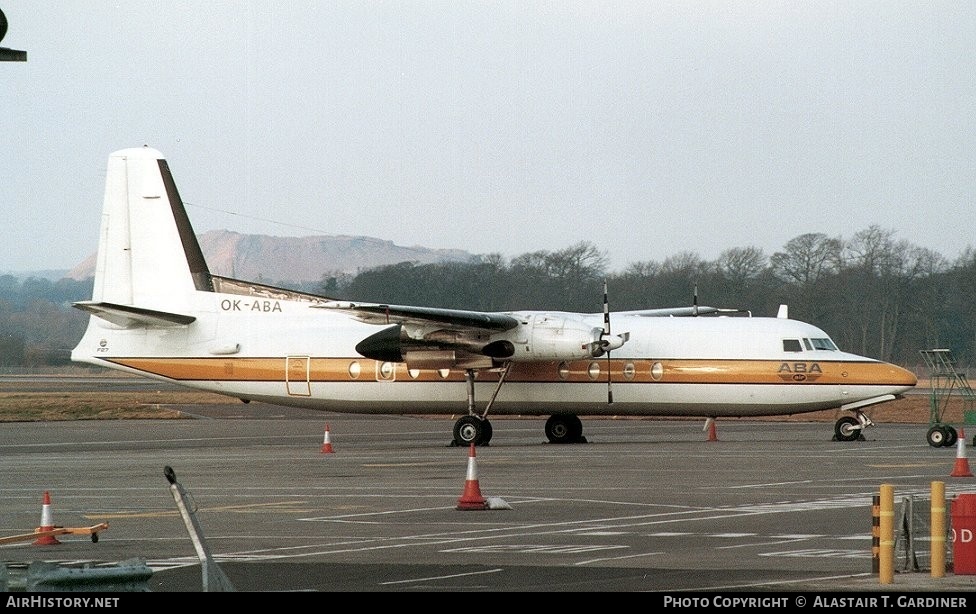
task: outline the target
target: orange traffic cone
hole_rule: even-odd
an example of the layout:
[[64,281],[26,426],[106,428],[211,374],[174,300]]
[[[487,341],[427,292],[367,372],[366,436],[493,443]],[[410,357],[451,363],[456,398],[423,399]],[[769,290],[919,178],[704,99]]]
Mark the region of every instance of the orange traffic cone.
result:
[[975,477],[971,470],[969,464],[965,449],[966,444],[964,431],[961,428],[958,436],[956,461],[953,470],[950,475],[952,477]]
[[464,491],[457,504],[456,509],[461,510],[483,510],[487,509],[487,500],[481,495],[477,474],[475,455],[475,444],[471,442],[470,447],[467,469],[467,473]]
[[[41,521],[39,526],[34,533],[50,531],[54,531],[55,527],[52,517],[51,508],[51,499],[48,491],[44,491],[43,497]],[[34,545],[56,545],[62,543],[52,535],[43,535],[33,542]]]
[[323,443],[321,449],[321,453],[334,453],[330,439],[330,431],[329,426],[330,425],[326,424],[324,435]]
[[710,417],[707,421],[707,426],[708,432],[707,441],[718,441],[717,437],[715,420]]

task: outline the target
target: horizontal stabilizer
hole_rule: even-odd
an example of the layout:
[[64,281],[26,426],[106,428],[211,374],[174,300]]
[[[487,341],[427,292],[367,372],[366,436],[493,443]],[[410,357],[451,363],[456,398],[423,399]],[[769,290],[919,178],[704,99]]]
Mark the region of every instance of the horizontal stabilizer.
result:
[[164,327],[190,324],[196,320],[194,316],[172,313],[104,302],[82,301],[73,304],[73,306],[119,326],[127,328],[139,327],[160,326]]

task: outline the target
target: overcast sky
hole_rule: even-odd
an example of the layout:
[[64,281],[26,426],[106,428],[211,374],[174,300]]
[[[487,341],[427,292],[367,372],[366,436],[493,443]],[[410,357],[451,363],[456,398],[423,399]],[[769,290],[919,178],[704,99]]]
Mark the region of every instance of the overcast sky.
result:
[[756,246],[771,255],[793,237],[813,231],[844,239],[874,224],[953,260],[976,241],[976,3],[968,1],[545,2],[517,1],[141,1],[0,0],[10,27],[0,46],[27,51],[27,62],[0,62],[0,216],[3,232],[0,271],[72,268],[96,249],[107,156],[115,150],[148,144],[166,156],[197,233],[212,229],[285,236],[364,235],[411,245],[515,256],[589,241],[606,251],[612,270],[689,251],[711,261],[727,248]]

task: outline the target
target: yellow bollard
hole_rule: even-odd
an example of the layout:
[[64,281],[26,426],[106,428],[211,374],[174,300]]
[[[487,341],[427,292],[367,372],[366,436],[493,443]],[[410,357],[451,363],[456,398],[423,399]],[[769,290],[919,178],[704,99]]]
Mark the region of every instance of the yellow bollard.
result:
[[893,583],[894,559],[894,499],[893,486],[889,484],[882,484],[880,488],[881,505],[880,518],[880,559],[879,580],[880,584],[889,584]]
[[880,570],[880,495],[874,494],[872,499],[872,573],[877,574]]
[[945,515],[946,511],[945,488],[944,482],[934,480],[931,485],[931,576],[935,578],[944,577],[946,564],[946,534]]

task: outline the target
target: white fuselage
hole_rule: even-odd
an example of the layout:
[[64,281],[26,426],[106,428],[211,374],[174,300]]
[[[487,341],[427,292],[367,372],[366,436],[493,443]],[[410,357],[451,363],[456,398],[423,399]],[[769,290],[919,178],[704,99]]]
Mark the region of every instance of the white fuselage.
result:
[[[750,416],[799,413],[840,407],[883,395],[903,393],[915,384],[914,375],[898,367],[840,351],[807,349],[804,340],[828,338],[822,330],[802,322],[776,318],[716,317],[681,318],[623,315],[615,316],[614,329],[630,333],[629,341],[608,357],[516,362],[492,406],[492,414],[550,414],[560,412],[595,415]],[[358,355],[355,345],[381,328],[342,314],[314,308],[307,302],[196,291],[191,308],[198,318],[191,324],[166,328],[121,328],[95,317],[73,354],[73,359],[177,382],[184,385],[249,400],[351,413],[463,413],[467,403],[464,369],[410,369],[406,364],[375,361]],[[498,375],[482,370],[475,384],[477,398],[486,399],[496,390]],[[547,312],[547,321],[563,317],[600,328],[603,314],[582,315]],[[517,312],[512,314],[529,323],[541,312]],[[784,339],[795,340],[801,351],[784,351]],[[613,404],[608,403],[608,385],[613,387]],[[497,333],[516,340],[519,334]]]

